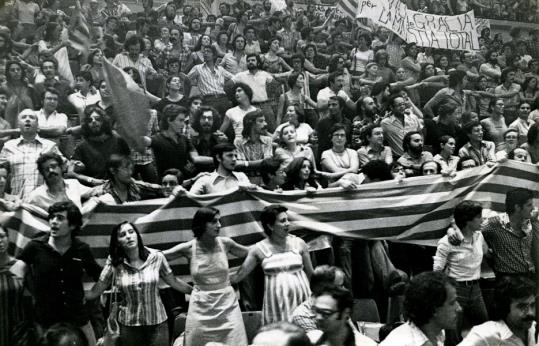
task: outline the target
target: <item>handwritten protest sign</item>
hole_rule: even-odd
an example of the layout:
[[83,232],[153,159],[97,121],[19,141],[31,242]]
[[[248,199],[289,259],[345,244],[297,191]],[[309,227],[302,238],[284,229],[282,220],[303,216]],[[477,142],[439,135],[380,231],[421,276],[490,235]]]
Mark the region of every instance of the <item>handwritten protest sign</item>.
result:
[[418,46],[458,50],[479,50],[478,36],[476,29],[476,23],[473,11],[454,16],[443,16],[424,13],[415,11],[408,9],[406,5],[399,0],[360,0],[358,8],[357,18],[370,18],[374,23],[387,28],[399,36],[407,42],[416,42]]

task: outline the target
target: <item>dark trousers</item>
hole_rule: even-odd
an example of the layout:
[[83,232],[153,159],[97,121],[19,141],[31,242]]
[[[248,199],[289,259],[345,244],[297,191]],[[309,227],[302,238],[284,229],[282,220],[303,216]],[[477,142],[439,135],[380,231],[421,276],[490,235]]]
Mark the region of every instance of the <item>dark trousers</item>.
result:
[[126,326],[120,323],[120,335],[122,346],[137,346],[141,345],[150,346],[169,346],[169,339],[167,322],[160,323],[162,324],[147,326]]

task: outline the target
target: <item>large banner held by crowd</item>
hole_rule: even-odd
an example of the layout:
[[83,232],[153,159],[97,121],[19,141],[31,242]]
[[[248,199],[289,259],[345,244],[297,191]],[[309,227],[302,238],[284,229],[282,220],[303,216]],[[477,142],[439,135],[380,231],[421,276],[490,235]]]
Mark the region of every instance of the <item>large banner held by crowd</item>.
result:
[[399,0],[359,0],[356,18],[369,18],[376,24],[387,28],[395,33],[407,42],[416,42],[418,46],[442,49],[461,50],[479,50],[479,45],[475,17],[473,11],[458,15],[451,16],[445,15],[436,15],[410,10],[404,3]]
[[[192,239],[191,222],[194,213],[202,206],[212,206],[221,210],[222,236],[228,236],[243,244],[249,245],[263,239],[263,231],[258,219],[263,206],[278,202],[288,207],[294,233],[306,237],[326,234],[343,237],[369,239],[385,239],[432,245],[445,234],[455,206],[463,200],[479,201],[488,210],[504,212],[505,192],[517,186],[534,190],[537,203],[539,195],[539,169],[534,165],[511,161],[491,168],[484,166],[460,172],[454,179],[427,176],[407,179],[401,182],[391,181],[363,185],[356,191],[344,191],[340,189],[327,189],[308,194],[302,191],[295,191],[280,193],[260,191],[237,191],[233,193],[202,196],[186,195],[173,200],[163,199],[150,200],[116,206],[99,205],[85,223],[79,237],[90,245],[99,263],[103,264],[108,255],[109,235],[113,226],[125,220],[133,221],[141,230],[145,244],[151,248],[164,249]],[[32,210],[28,206],[17,211],[8,221],[11,253],[17,253],[34,237],[48,230],[48,225],[44,215]],[[174,272],[180,275],[187,275],[189,270],[185,261],[172,262]],[[231,267],[239,265],[243,259],[231,259]]]

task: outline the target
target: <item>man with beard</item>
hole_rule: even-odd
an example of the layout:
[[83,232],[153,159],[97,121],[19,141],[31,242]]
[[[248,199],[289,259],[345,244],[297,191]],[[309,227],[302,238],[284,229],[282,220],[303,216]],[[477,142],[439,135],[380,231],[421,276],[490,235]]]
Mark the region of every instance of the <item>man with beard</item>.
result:
[[53,152],[61,155],[55,142],[41,138],[38,134],[38,120],[34,110],[26,109],[19,113],[18,118],[18,123],[20,138],[10,140],[5,143],[0,154],[0,165],[8,163],[11,174],[11,194],[16,195],[20,195],[22,199],[43,182],[37,169],[36,160],[42,153],[49,152]]
[[427,151],[423,151],[423,143],[424,141],[422,133],[418,131],[412,131],[405,134],[403,141],[403,148],[405,153],[396,161],[402,165],[405,171],[406,177],[416,176],[421,175],[420,169],[422,164],[433,159],[433,155]]
[[501,76],[501,68],[498,62],[498,53],[494,50],[489,50],[486,55],[487,61],[480,65],[479,73],[487,78],[487,86],[490,88],[495,88],[498,84],[498,80]]
[[273,76],[268,72],[259,69],[262,65],[262,60],[258,54],[248,54],[246,58],[247,67],[247,71],[237,73],[232,79],[235,83],[243,83],[247,85],[251,88],[253,93],[252,100],[252,105],[262,110],[264,116],[265,116],[267,124],[267,128],[269,132],[273,133],[277,125],[274,112],[268,99],[267,88],[267,84],[273,82],[274,80]]
[[496,161],[495,148],[495,144],[492,142],[483,140],[483,127],[477,120],[466,125],[463,130],[467,135],[469,141],[459,150],[458,155],[461,157],[470,157],[474,159],[477,165],[482,165],[486,164],[490,166],[494,165]]
[[82,128],[83,141],[76,146],[72,159],[79,161],[84,165],[79,167],[79,172],[91,177],[99,179],[107,179],[107,173],[106,164],[109,157],[113,154],[126,155],[130,155],[130,150],[124,139],[113,133],[111,128],[110,119],[100,107],[96,106],[91,106],[85,109],[85,115]]
[[364,136],[364,132],[367,127],[371,125],[379,125],[381,118],[379,115],[379,110],[376,103],[372,97],[367,96],[358,101],[359,106],[359,110],[358,115],[355,116],[352,122],[352,133],[351,148],[357,149],[363,145],[367,145],[367,143],[362,143],[362,139]]
[[491,315],[491,320],[472,328],[459,346],[513,345],[537,345],[535,314],[535,286],[532,280],[523,277],[515,276],[517,277],[505,278],[497,284],[494,295],[493,308]]
[[356,105],[350,98],[343,89],[344,83],[344,75],[340,72],[329,73],[328,82],[329,86],[325,88],[320,90],[317,95],[317,107],[319,114],[321,120],[329,116],[329,100],[331,96],[336,96],[342,99],[345,103],[348,108],[352,110],[356,110]]
[[34,190],[29,194],[27,201],[31,205],[36,206],[46,211],[52,205],[57,202],[70,201],[74,203],[79,209],[82,209],[82,201],[90,197],[91,188],[80,184],[78,180],[74,179],[63,179],[63,174],[64,162],[60,155],[53,153],[43,153],[36,162],[39,173],[43,176],[45,183]]
[[273,157],[273,153],[272,138],[264,135],[267,133],[266,127],[267,125],[264,114],[259,109],[246,114],[243,120],[243,128],[242,133],[243,139],[236,146],[238,150],[238,161],[237,166],[244,167],[251,183],[258,185],[263,185],[260,169],[264,161]]
[[200,109],[196,110],[193,117],[194,119],[192,125],[193,128],[198,134],[192,137],[192,144],[200,155],[213,157],[213,147],[220,143],[224,143],[228,141],[226,135],[219,130],[219,116],[217,112],[213,107],[207,106],[201,106]]
[[184,45],[184,35],[182,31],[176,27],[172,27],[170,31],[170,39],[172,43],[172,48],[170,52],[170,61],[179,61],[179,71],[185,72],[186,67],[190,65],[191,55],[191,50]]
[[390,146],[394,156],[400,156],[404,154],[403,143],[404,134],[413,131],[421,131],[422,126],[418,117],[412,113],[406,113],[406,103],[403,97],[397,94],[392,96],[388,102],[391,109],[391,113],[381,121],[381,126],[384,130],[384,134],[387,140],[388,145]]
[[461,308],[457,300],[457,295],[454,281],[441,272],[424,272],[411,279],[406,289],[404,299],[404,306],[407,313],[408,321],[402,325],[393,330],[379,346],[391,346],[395,345],[408,346],[422,346],[427,345],[440,346],[444,345],[445,334],[443,330],[451,330],[456,328],[457,318]]
[[42,96],[46,89],[53,88],[58,91],[58,106],[57,110],[62,113],[70,114],[75,112],[75,110],[68,100],[68,95],[72,94],[72,89],[70,86],[70,82],[57,76],[57,70],[58,64],[55,58],[47,57],[42,59],[40,65],[41,72],[45,78],[43,82],[37,83],[34,86],[35,91]]

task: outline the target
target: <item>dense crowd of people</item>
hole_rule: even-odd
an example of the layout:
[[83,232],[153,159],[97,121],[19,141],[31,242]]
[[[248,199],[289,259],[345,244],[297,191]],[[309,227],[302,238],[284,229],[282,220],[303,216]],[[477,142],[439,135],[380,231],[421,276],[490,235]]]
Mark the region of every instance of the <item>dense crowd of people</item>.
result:
[[[0,288],[0,345],[95,345],[105,333],[109,311],[116,311],[122,345],[170,345],[175,337],[174,321],[179,312],[186,315],[185,331],[180,338],[185,345],[311,345],[444,345],[488,345],[502,341],[512,345],[535,345],[535,268],[539,263],[539,225],[534,192],[517,186],[506,193],[505,213],[484,218],[482,204],[465,200],[456,206],[450,228],[434,252],[422,247],[394,246],[391,242],[319,236],[324,249],[313,253],[303,239],[292,235],[286,207],[276,204],[265,207],[258,217],[266,239],[248,247],[220,234],[220,210],[203,206],[192,217],[193,238],[161,252],[145,246],[134,220],[119,220],[110,233],[108,258],[103,268],[95,261],[93,249],[77,238],[84,218],[99,204],[117,205],[140,200],[231,192],[236,189],[310,192],[330,188],[353,190],[364,184],[435,174],[451,180],[462,170],[514,160],[539,166],[539,49],[536,30],[512,29],[506,42],[486,28],[481,31],[479,51],[453,51],[419,47],[413,42],[405,42],[386,29],[339,17],[332,6],[327,11],[312,3],[302,8],[287,0],[285,8],[276,12],[270,0],[251,5],[242,0],[218,4],[215,14],[201,15],[201,8],[176,0],[156,7],[151,0],[144,0],[139,13],[117,0],[79,2],[19,0],[0,8]],[[104,73],[104,59],[123,70],[150,105],[142,137],[143,151],[135,150],[130,139],[120,136],[123,118]],[[473,9],[487,17],[537,22],[536,2],[438,1],[409,0],[407,6],[424,12],[453,15]],[[5,222],[23,203],[48,216],[49,232],[29,242],[15,258]],[[390,297],[401,303],[395,318],[382,328],[376,341],[363,334],[352,321],[354,298],[374,298],[383,317]],[[486,305],[480,285],[482,263],[487,261],[496,275],[494,308]],[[248,339],[241,311],[260,310],[263,327],[253,341]],[[187,258],[192,283],[179,280],[168,263],[182,257]],[[230,275],[229,261],[232,257],[244,260],[238,270]],[[85,290],[82,283],[89,277],[96,283]]]

